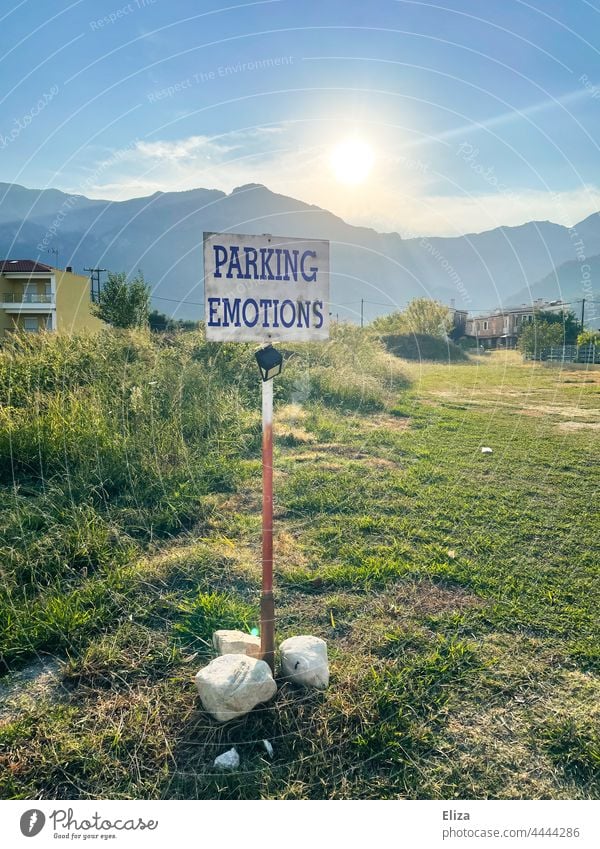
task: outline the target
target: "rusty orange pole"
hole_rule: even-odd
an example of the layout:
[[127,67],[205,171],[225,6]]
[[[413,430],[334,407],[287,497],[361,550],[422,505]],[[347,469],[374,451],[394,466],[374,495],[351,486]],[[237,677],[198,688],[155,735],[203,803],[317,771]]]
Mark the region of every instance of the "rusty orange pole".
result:
[[262,514],[262,582],[260,630],[261,638],[261,652],[263,660],[268,663],[273,673],[275,662],[274,629],[273,566],[273,433],[272,429],[273,409],[273,380],[262,381],[262,455],[263,491]]

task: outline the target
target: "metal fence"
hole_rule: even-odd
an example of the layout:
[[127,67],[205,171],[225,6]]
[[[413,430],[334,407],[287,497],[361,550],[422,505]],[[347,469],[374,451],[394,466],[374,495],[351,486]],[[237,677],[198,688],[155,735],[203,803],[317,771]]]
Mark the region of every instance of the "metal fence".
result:
[[600,364],[600,345],[590,344],[582,346],[570,345],[546,348],[536,352],[525,354],[525,359],[532,360],[596,364]]

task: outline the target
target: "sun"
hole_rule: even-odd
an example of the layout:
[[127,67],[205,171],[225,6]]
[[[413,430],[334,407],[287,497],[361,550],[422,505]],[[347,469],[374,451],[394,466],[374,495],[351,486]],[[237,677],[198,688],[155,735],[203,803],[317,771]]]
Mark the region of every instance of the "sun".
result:
[[341,182],[350,185],[360,184],[366,180],[370,173],[375,162],[375,153],[371,145],[357,137],[351,137],[339,142],[332,150],[330,156],[330,165],[337,179]]

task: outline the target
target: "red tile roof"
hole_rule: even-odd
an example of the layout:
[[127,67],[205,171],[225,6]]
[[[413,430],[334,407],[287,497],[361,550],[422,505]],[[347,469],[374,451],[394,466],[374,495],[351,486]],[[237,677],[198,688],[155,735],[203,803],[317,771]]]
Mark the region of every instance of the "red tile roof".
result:
[[0,260],[0,273],[9,272],[21,272],[50,273],[54,271],[54,269],[47,265],[31,260]]

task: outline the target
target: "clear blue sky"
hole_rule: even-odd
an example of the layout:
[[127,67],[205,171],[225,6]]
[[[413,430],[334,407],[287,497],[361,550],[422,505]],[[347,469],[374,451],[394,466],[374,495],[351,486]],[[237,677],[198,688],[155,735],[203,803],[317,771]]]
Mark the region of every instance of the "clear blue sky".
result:
[[[584,0],[491,1],[441,0],[440,4],[398,1],[284,0],[226,5],[188,0],[55,0],[51,3],[12,0],[1,5],[0,180],[36,187],[52,186],[93,196],[119,198],[200,186],[227,190],[243,182],[262,182],[271,188],[329,208],[352,221],[404,232],[460,232],[537,218],[573,223],[600,206],[599,148],[600,130],[600,11]],[[337,180],[331,168],[331,150],[346,137],[359,137],[374,153],[374,167],[366,183],[351,186]]]

